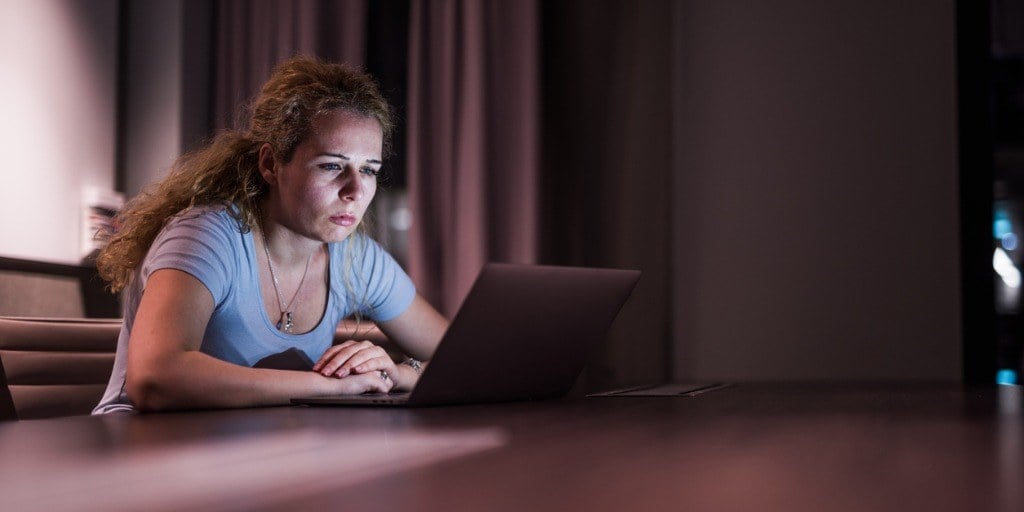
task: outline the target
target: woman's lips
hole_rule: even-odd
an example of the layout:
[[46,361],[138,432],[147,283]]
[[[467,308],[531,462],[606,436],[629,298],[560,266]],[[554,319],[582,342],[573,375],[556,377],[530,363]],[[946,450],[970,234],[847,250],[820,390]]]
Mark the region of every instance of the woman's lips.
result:
[[350,227],[356,224],[357,219],[354,215],[348,214],[343,214],[341,215],[331,216],[330,219],[331,222],[344,227]]

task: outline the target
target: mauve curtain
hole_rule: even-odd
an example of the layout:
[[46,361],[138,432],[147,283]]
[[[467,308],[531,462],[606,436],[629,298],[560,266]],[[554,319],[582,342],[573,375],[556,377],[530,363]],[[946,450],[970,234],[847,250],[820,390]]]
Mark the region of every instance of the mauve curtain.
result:
[[359,67],[364,65],[367,0],[217,0],[214,10],[215,51],[212,64],[213,98],[213,123],[216,128],[239,127],[246,119],[245,104],[253,98],[276,64],[283,60],[296,55],[311,55]]
[[445,315],[453,315],[483,264],[492,261],[535,263],[537,257],[538,177],[539,153],[539,13],[535,1],[436,0],[411,3],[410,26],[407,166],[410,206],[414,215],[409,237],[409,270],[421,293]]

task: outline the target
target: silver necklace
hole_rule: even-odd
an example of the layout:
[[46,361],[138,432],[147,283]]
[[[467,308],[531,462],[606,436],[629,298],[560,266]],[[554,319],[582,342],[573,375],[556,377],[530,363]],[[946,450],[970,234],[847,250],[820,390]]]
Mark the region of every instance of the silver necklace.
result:
[[275,326],[280,331],[287,333],[291,333],[293,326],[293,312],[292,307],[301,289],[307,274],[313,254],[310,254],[306,264],[304,272],[291,299],[285,306],[280,291],[280,285],[274,269],[265,235],[261,228],[260,233],[262,238],[270,272],[278,301],[280,313],[279,319]]

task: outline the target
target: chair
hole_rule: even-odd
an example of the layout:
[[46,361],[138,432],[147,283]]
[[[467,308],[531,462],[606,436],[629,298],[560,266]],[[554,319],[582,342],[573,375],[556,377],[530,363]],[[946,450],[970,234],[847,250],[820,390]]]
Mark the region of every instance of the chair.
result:
[[[89,414],[102,397],[112,370],[121,323],[121,319],[88,319],[0,317],[0,419],[32,419]],[[339,343],[349,339],[369,340],[382,346],[397,359],[400,353],[374,323],[347,320],[338,324],[333,341]]]
[[17,419],[34,419],[83,414],[89,414],[102,396],[111,373],[121,321],[113,319],[17,318],[0,318],[0,362],[6,374],[6,384]]

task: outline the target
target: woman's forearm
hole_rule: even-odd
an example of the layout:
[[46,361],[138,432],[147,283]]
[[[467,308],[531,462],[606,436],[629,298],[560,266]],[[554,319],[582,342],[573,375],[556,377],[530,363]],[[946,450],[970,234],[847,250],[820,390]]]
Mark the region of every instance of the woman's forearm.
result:
[[186,351],[160,360],[160,369],[147,371],[128,369],[126,377],[126,387],[129,398],[138,409],[152,411],[159,410],[284,405],[289,403],[290,398],[298,396],[321,395],[345,392],[345,387],[336,379],[331,379],[313,372],[278,370],[245,367],[222,361],[197,351]]

